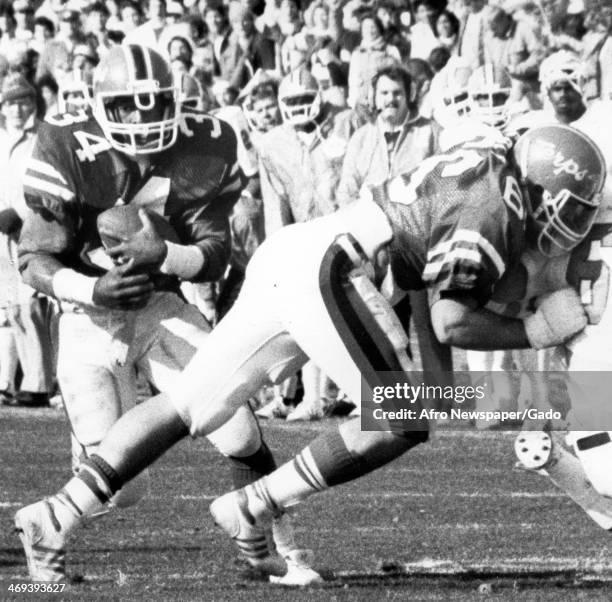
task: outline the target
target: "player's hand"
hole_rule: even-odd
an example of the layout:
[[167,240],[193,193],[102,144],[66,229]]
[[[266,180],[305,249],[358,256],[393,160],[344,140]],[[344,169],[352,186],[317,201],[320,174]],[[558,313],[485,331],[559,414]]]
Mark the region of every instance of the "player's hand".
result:
[[537,301],[537,308],[536,312],[524,320],[526,333],[532,347],[539,349],[562,344],[585,328],[588,322],[587,316],[578,294],[573,288],[568,287],[540,296]]
[[148,270],[155,271],[161,266],[167,254],[167,247],[165,241],[158,231],[146,211],[140,209],[139,214],[143,227],[119,244],[107,250],[107,254],[114,260],[116,264],[123,264],[129,261],[133,261],[136,268],[144,267]]
[[144,307],[154,291],[154,287],[147,274],[129,274],[134,266],[134,261],[130,259],[127,263],[114,267],[96,281],[93,293],[93,302],[100,306],[115,309],[138,309]]

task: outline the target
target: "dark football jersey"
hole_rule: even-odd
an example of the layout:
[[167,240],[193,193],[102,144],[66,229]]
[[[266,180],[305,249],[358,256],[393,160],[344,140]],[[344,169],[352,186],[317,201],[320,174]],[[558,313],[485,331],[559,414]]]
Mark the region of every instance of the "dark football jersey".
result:
[[431,304],[448,293],[466,292],[483,304],[490,298],[494,287],[508,269],[516,264],[524,247],[525,211],[517,176],[504,159],[491,151],[465,145],[445,153],[428,158],[418,168],[407,174],[399,176],[372,190],[374,199],[383,208],[391,223],[394,235],[389,249],[392,272],[398,286],[405,290],[427,287],[431,290]]
[[142,175],[135,161],[111,148],[97,122],[83,112],[57,116],[41,125],[35,147],[24,180],[26,202],[33,212],[24,225],[19,247],[21,269],[26,271],[32,255],[53,255],[65,265],[87,275],[100,275],[105,270],[92,258],[101,245],[96,224],[98,214],[119,203],[133,203],[163,214],[176,231],[182,244],[199,246],[205,258],[204,266],[195,280],[214,280],[222,275],[229,256],[230,244],[228,217],[234,204],[239,197],[244,181],[236,157],[236,138],[230,126],[216,119],[200,113],[186,114],[182,120],[177,141],[170,149],[153,156],[151,168]]

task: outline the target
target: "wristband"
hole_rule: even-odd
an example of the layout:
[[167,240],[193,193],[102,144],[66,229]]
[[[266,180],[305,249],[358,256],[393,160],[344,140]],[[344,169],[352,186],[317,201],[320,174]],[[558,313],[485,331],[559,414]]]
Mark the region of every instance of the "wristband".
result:
[[182,245],[166,241],[167,251],[166,257],[159,270],[165,274],[174,275],[184,280],[189,280],[195,276],[201,271],[205,261],[204,256],[200,248],[194,245]]
[[93,293],[97,278],[86,276],[68,268],[61,268],[52,276],[52,287],[54,296],[60,300],[87,305],[94,305],[93,300]]

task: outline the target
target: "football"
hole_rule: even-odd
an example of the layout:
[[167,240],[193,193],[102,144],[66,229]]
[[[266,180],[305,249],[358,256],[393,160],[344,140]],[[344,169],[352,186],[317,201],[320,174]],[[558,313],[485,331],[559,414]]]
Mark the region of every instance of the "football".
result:
[[[113,247],[122,242],[123,238],[128,237],[132,234],[142,229],[143,225],[138,213],[141,207],[130,205],[118,205],[104,211],[97,218],[97,226],[101,241],[106,249]],[[179,243],[180,241],[176,232],[166,219],[162,216],[154,212],[146,210],[157,231],[162,238],[174,243]]]

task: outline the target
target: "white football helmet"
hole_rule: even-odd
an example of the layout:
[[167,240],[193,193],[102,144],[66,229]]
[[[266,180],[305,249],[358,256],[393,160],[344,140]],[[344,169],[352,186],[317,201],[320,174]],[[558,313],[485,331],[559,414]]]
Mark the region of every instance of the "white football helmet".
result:
[[504,69],[488,63],[475,70],[469,78],[468,87],[472,115],[487,125],[494,127],[501,128],[505,126],[509,119],[509,110],[511,89],[512,83],[509,73]]
[[92,103],[92,85],[91,78],[87,78],[83,71],[76,69],[71,72],[66,77],[61,79],[58,92],[58,108],[60,113],[63,113],[77,110],[90,108]]
[[431,80],[430,96],[433,100],[433,118],[444,128],[451,126],[459,119],[468,116],[472,109],[468,89],[468,83],[472,70],[468,62],[461,58],[451,58],[445,67]]
[[315,120],[321,111],[322,103],[319,87],[315,77],[305,68],[300,68],[290,73],[284,77],[279,86],[279,108],[284,122],[296,126],[304,125]]
[[[157,51],[142,45],[130,44],[112,47],[104,56],[94,72],[93,91],[93,114],[111,145],[118,151],[131,155],[157,153],[173,146],[177,138],[180,120],[180,87],[174,77],[169,64]],[[125,103],[130,104],[144,116],[151,115],[151,121],[143,119],[140,123],[123,123],[119,115],[118,106]]]
[[180,106],[195,109],[199,111],[205,111],[204,92],[203,87],[197,79],[188,73],[183,73],[178,75],[181,79]]

